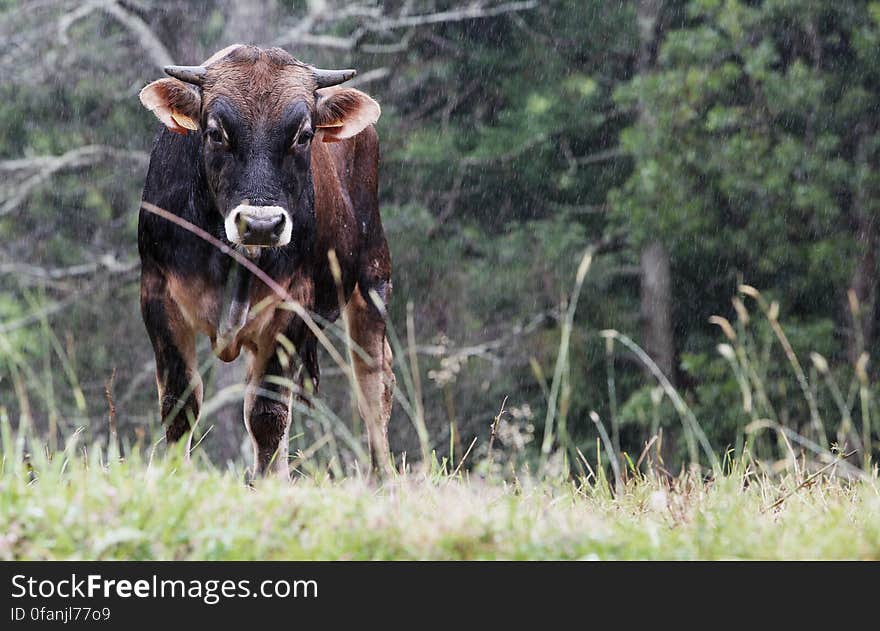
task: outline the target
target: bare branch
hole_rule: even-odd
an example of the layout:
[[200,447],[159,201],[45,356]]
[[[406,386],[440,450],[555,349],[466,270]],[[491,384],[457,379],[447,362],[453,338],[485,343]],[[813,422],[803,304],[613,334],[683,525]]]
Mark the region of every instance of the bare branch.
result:
[[348,87],[354,87],[366,84],[375,81],[383,79],[390,74],[391,70],[389,67],[381,67],[369,71],[357,76],[353,79],[347,82]]
[[[527,322],[520,322],[516,324],[499,338],[466,346],[454,347],[445,342],[437,344],[416,345],[413,350],[419,355],[461,364],[472,358],[479,358],[496,366],[501,365],[502,361],[501,355],[506,351],[517,347],[513,342],[530,335],[544,326],[549,321],[558,320],[558,312],[555,308],[533,315]],[[321,371],[322,377],[337,377],[346,375],[341,370],[331,367]]]
[[70,168],[92,164],[101,158],[128,159],[146,163],[149,157],[146,153],[141,151],[121,149],[108,145],[86,145],[57,156],[51,155],[13,159],[0,161],[0,172],[12,172],[24,170],[42,170],[51,169],[56,171],[62,168]]
[[64,46],[69,42],[68,31],[74,23],[86,17],[97,10],[102,10],[114,18],[136,36],[141,46],[156,66],[160,68],[175,63],[168,50],[151,29],[138,15],[130,11],[114,0],[94,0],[81,6],[61,18],[58,22],[58,34],[59,40]]
[[[376,9],[360,7],[330,11],[323,2],[311,2],[309,13],[293,28],[276,40],[275,44],[281,46],[293,45],[318,47],[339,50],[359,50],[375,54],[389,54],[405,51],[409,44],[410,34],[405,35],[399,42],[388,44],[366,44],[362,41],[367,34],[388,32],[404,28],[413,29],[417,27],[489,18],[505,14],[526,11],[538,6],[537,0],[528,0],[488,6],[481,2],[473,3],[465,8],[428,14],[381,17]],[[318,34],[311,31],[323,23],[333,24],[352,17],[367,18],[347,37]]]
[[528,0],[519,2],[511,2],[491,7],[486,7],[480,4],[473,5],[462,9],[447,11],[431,14],[408,16],[404,16],[394,19],[377,20],[364,25],[364,29],[370,31],[382,31],[402,28],[463,21],[493,17],[507,13],[529,10],[535,8],[539,3],[535,0]]
[[173,64],[174,61],[167,49],[146,23],[140,17],[124,8],[116,2],[111,2],[102,8],[137,36],[141,45],[158,68]]
[[357,42],[354,37],[348,38],[326,35],[320,35],[309,33],[297,33],[296,35],[290,34],[278,40],[275,44],[281,46],[297,45],[340,50],[350,50],[354,48]]
[[628,155],[624,151],[617,147],[597,152],[586,156],[574,157],[571,161],[578,166],[582,166],[599,163],[616,159]]
[[27,276],[38,280],[55,281],[93,274],[102,269],[106,269],[112,273],[125,273],[133,270],[138,266],[138,261],[118,261],[113,254],[109,253],[102,256],[96,261],[62,268],[48,269],[35,265],[24,263],[0,263],[0,275],[13,274],[21,276]]
[[0,161],[0,173],[8,173],[3,189],[5,200],[0,209],[0,216],[7,214],[19,206],[35,188],[57,173],[90,166],[106,158],[134,160],[146,164],[148,157],[144,152],[120,149],[106,145],[88,145],[67,152],[58,156],[40,156]]
[[417,345],[415,351],[422,355],[440,358],[450,358],[461,364],[471,357],[478,357],[495,364],[499,364],[500,360],[494,352],[512,347],[511,342],[521,337],[529,335],[540,328],[549,320],[555,319],[555,310],[537,313],[526,323],[518,323],[509,331],[501,337],[497,339],[458,348],[449,348],[446,344],[426,345]]
[[503,154],[497,156],[485,157],[466,157],[461,160],[461,164],[469,166],[503,163],[509,162],[523,155],[533,148],[542,144],[549,139],[549,135],[542,131],[531,138],[518,147]]
[[95,11],[101,9],[103,5],[107,4],[108,0],[93,0],[83,4],[60,18],[57,24],[57,31],[59,43],[63,46],[70,45],[70,40],[68,34],[69,30],[74,23],[86,17]]
[[[79,291],[73,292],[62,300],[53,302],[34,312],[11,321],[7,321],[0,324],[0,334],[5,334],[17,329],[24,328],[63,311],[68,307],[81,301],[86,297],[93,296],[102,283],[107,283],[107,277],[96,278],[96,279]],[[108,283],[108,288],[112,290],[121,285],[131,281],[124,275],[117,275],[110,277],[114,282]]]

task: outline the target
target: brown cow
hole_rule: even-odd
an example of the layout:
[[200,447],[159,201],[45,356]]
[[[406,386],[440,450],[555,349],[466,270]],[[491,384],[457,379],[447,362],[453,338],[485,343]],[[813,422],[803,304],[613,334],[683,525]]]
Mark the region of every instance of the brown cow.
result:
[[[365,351],[369,359],[352,352],[359,411],[364,419],[374,467],[387,471],[391,467],[387,436],[394,379],[384,320],[391,289],[389,253],[378,209],[378,141],[374,125],[381,112],[377,103],[362,91],[332,87],[353,77],[354,71],[320,70],[300,62],[283,50],[238,45],[223,49],[199,67],[165,67],[166,77],[144,87],[139,100],[164,123],[152,150],[139,220],[139,251],[142,263],[141,312],[155,351],[160,408],[169,443],[183,438],[199,415],[203,387],[195,365],[197,333],[208,335],[219,358],[232,362],[245,347],[248,357],[248,377],[243,418],[253,442],[255,476],[272,471],[288,478],[288,425],[295,384],[304,387],[306,372],[314,388],[319,382],[316,333],[289,309],[278,307],[282,300],[265,283],[204,238],[149,209],[158,206],[242,253],[322,322],[334,322],[342,311],[352,342]],[[339,269],[330,269],[333,254]]]

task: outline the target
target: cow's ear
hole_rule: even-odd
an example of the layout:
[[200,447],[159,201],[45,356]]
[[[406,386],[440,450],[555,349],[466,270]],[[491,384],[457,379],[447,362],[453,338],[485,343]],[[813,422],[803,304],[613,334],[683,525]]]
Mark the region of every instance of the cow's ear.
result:
[[194,131],[199,128],[198,121],[201,102],[201,97],[196,91],[177,79],[167,78],[155,81],[146,86],[139,94],[140,101],[147,109],[151,110],[168,129],[176,133],[185,134],[190,130]]
[[316,127],[323,142],[336,142],[354,136],[378,120],[381,112],[379,104],[368,95],[358,90],[349,88],[325,88],[317,92],[318,98],[316,106]]

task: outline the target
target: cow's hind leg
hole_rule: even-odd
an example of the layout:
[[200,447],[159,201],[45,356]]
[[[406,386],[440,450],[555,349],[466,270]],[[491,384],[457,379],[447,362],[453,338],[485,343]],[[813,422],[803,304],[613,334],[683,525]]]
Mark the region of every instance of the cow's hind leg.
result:
[[165,280],[156,272],[144,270],[141,285],[141,305],[142,315],[154,350],[156,362],[156,376],[162,422],[165,428],[166,440],[169,444],[180,440],[198,420],[202,400],[202,381],[195,367],[195,331],[187,324],[178,307],[166,290]]
[[283,362],[274,341],[249,357],[248,378],[244,408],[245,423],[252,440],[254,453],[254,465],[253,474],[254,478],[274,473],[284,479],[289,479],[288,452],[288,436],[290,407],[292,398],[290,359],[285,357]]
[[392,353],[386,337],[386,323],[380,311],[367,303],[357,287],[345,309],[344,315],[352,342],[365,352],[369,359],[352,349],[350,356],[354,371],[357,388],[357,399],[359,412],[366,426],[373,468],[383,474],[391,473],[392,467],[387,431],[391,412],[395,379],[392,366]]

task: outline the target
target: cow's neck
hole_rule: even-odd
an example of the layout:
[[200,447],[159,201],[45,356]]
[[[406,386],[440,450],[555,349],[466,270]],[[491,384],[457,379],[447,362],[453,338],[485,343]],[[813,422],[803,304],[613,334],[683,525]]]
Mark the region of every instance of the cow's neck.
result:
[[227,279],[223,302],[219,332],[220,338],[224,340],[232,340],[245,324],[250,308],[250,292],[253,274],[237,261],[233,260]]

